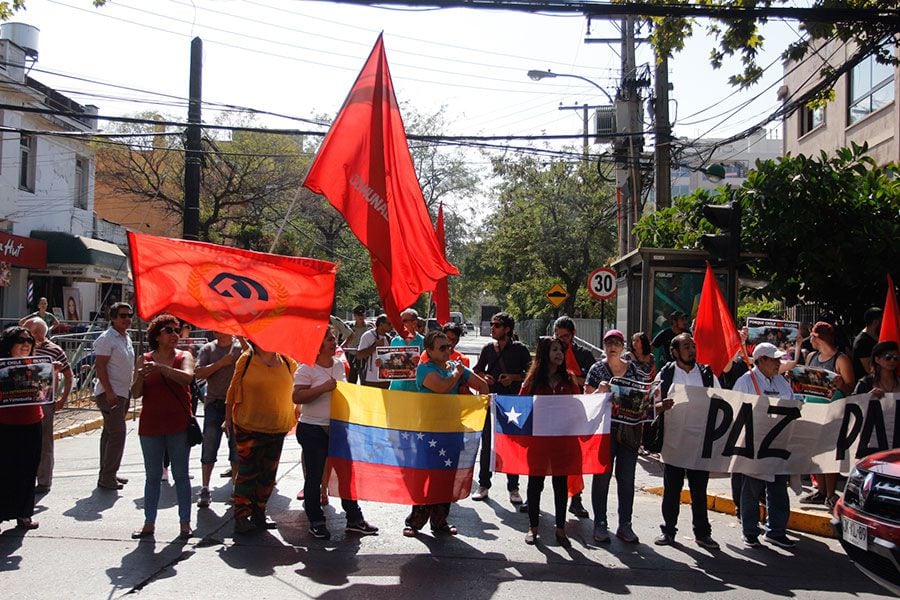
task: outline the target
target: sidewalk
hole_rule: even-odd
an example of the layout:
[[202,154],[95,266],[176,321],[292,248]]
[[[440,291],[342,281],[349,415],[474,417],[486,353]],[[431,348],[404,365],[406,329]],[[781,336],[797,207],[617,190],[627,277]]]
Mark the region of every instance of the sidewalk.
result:
[[[831,515],[824,506],[801,506],[798,502],[799,497],[789,491],[791,499],[791,511],[787,527],[792,530],[825,537],[834,537],[830,523]],[[72,408],[58,410],[55,416],[54,439],[72,436],[102,427],[103,421],[100,412],[95,408]],[[730,476],[726,474],[713,474],[710,478],[708,488],[707,505],[710,510],[724,514],[735,515],[735,509],[731,493]],[[662,481],[662,465],[657,459],[642,455],[639,460],[636,475],[636,487],[641,490],[661,497],[663,492]],[[690,494],[685,481],[685,488],[682,492],[681,501],[686,504],[690,504]],[[129,412],[129,420],[136,419],[137,411],[133,410]]]

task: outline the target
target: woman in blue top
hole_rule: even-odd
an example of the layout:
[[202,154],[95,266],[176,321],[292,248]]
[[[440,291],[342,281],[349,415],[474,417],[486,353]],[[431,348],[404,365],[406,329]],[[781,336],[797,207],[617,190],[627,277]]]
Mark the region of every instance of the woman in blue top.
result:
[[[443,331],[432,331],[426,335],[424,344],[429,358],[428,362],[420,362],[416,371],[416,382],[419,393],[458,394],[463,383],[482,394],[489,393],[488,384],[468,368],[459,363],[449,360],[451,345]],[[450,502],[430,505],[415,505],[406,520],[403,535],[412,538],[430,520],[433,533],[457,534],[457,528],[447,522],[450,506]]]

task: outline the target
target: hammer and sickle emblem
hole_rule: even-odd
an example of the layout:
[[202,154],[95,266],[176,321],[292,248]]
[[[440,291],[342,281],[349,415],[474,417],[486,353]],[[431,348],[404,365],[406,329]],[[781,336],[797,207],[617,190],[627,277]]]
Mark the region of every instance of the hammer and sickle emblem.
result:
[[241,298],[247,300],[268,301],[269,295],[265,287],[257,281],[247,277],[225,272],[221,272],[208,284],[211,289],[222,296],[232,298]]

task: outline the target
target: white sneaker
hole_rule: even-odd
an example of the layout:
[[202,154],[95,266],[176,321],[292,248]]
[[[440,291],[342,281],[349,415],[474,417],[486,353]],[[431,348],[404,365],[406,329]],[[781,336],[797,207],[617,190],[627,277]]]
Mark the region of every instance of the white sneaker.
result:
[[489,489],[480,485],[477,491],[470,497],[475,501],[483,501],[487,499],[489,494]]

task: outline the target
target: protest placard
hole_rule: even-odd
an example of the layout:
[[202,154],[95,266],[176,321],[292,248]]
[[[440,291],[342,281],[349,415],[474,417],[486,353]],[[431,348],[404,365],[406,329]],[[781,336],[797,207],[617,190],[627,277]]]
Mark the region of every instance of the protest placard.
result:
[[205,338],[199,337],[189,337],[187,338],[181,338],[178,342],[176,347],[181,350],[190,351],[193,347],[198,349],[210,341]]
[[764,342],[773,344],[779,349],[786,352],[792,352],[799,336],[799,322],[749,317],[746,323],[748,331],[747,345],[751,347]]
[[379,381],[389,381],[414,380],[420,354],[420,348],[416,346],[378,346],[375,352],[375,361]]
[[879,399],[867,393],[836,400],[826,405],[754,395],[727,390],[674,385],[671,394],[675,402],[673,408],[666,412],[662,461],[683,468],[717,472],[734,472],[761,475],[849,472],[858,460],[872,453],[900,446],[900,431],[895,426],[896,407],[900,394],[887,394]]
[[44,356],[32,356],[30,357],[0,359],[0,408],[28,405],[54,403],[54,370],[51,358]]
[[612,421],[629,425],[633,425],[646,422],[652,422],[655,417],[655,404],[653,400],[653,392],[657,386],[650,383],[640,382],[625,378],[613,377],[609,382],[612,395]]
[[786,375],[796,398],[805,402],[816,403],[830,403],[838,390],[834,382],[838,377],[837,373],[824,369],[798,365],[790,370]]

